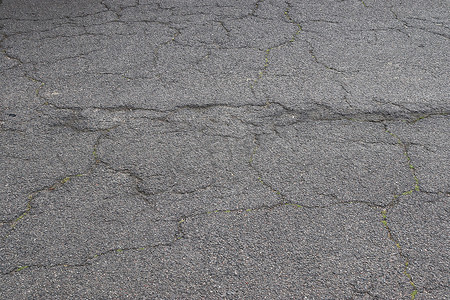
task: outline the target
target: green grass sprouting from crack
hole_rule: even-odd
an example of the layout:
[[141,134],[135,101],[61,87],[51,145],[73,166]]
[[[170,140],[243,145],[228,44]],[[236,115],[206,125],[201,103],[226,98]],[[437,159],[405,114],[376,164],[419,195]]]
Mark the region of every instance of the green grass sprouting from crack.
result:
[[297,30],[293,35],[290,41],[288,42],[293,42],[295,41],[297,36],[300,34],[303,29],[301,25],[297,22],[294,21],[292,17],[291,17],[289,13],[290,9],[290,6],[288,6],[284,13],[286,17],[287,20],[291,23],[297,26]]
[[[415,284],[412,278],[412,276],[408,271],[409,262],[407,258],[403,253],[402,248],[398,240],[394,236],[388,224],[387,213],[387,209],[383,209],[381,212],[382,216],[381,222],[388,232],[388,237],[396,246],[398,250],[400,255],[405,261],[403,274],[407,277],[410,283],[413,288],[411,295],[411,299],[414,300],[418,292],[417,286]],[[386,132],[390,134],[394,138],[395,138],[402,149],[410,170],[414,179],[414,186],[413,188],[398,195],[394,195],[393,199],[387,208],[392,208],[396,204],[398,200],[401,196],[408,196],[415,192],[420,191],[419,181],[415,171],[415,168],[409,155],[406,146],[398,136],[386,128]]]
[[[26,203],[26,208],[24,212],[11,222],[10,229],[14,230],[18,223],[20,223],[30,212],[32,208],[32,203],[35,197],[39,194],[44,191],[51,191],[56,190],[71,180],[72,178],[79,177],[87,175],[88,174],[82,173],[81,174],[77,174],[64,177],[63,179],[59,180],[50,186],[44,188],[37,191],[33,192],[28,195],[28,200]],[[8,235],[9,237],[11,231],[10,231],[2,238],[4,239],[8,238]]]
[[[186,221],[187,219],[205,215],[227,213],[244,213],[244,214],[261,210],[270,210],[284,206],[290,206],[294,208],[304,209],[305,208],[318,208],[316,207],[311,207],[303,206],[299,204],[290,202],[286,203],[279,202],[271,205],[262,205],[258,207],[250,208],[228,209],[218,210],[196,213],[178,218],[176,222],[178,229],[171,241],[157,243],[155,244],[143,245],[136,247],[123,248],[123,247],[106,250],[102,252],[98,252],[95,254],[87,256],[83,262],[79,264],[58,263],[51,265],[33,265],[19,266],[6,274],[8,274],[20,271],[26,268],[32,269],[37,268],[64,267],[78,267],[91,265],[90,260],[93,260],[107,254],[122,254],[131,251],[142,251],[158,247],[169,246],[173,245],[176,242],[184,237],[182,226]],[[336,203],[331,205],[343,204],[341,203]]]
[[94,145],[92,154],[93,154],[94,159],[96,162],[99,161],[98,151],[97,147],[98,149],[97,145]]
[[274,48],[269,48],[265,50],[264,60],[264,64],[262,69],[259,72],[257,77],[250,86],[250,88],[253,92],[258,83],[263,77],[266,72],[269,65],[269,57],[270,51]]
[[[11,222],[10,230],[2,239],[4,240],[8,238],[12,230],[14,230],[18,223],[20,223],[30,212],[32,208],[32,203],[35,197],[44,191],[52,191],[56,190],[67,183],[73,178],[85,176],[91,173],[96,167],[100,160],[98,154],[98,148],[100,141],[103,136],[103,134],[98,137],[96,142],[93,146],[94,163],[85,173],[81,173],[73,175],[69,175],[57,181],[51,185],[43,188],[39,190],[33,192],[28,195],[28,200],[26,204],[26,208],[24,212]],[[106,132],[109,132],[110,129],[107,129]]]
[[405,156],[409,167],[411,171],[415,182],[414,189],[410,190],[413,191],[420,191],[419,180],[416,174],[414,164],[413,166],[412,161],[408,153],[406,146],[397,135],[390,131],[386,129],[387,134],[388,133],[397,140],[397,143],[402,147],[404,156]]
[[[252,167],[253,162],[254,158],[254,154],[255,155],[258,148],[258,145],[256,145],[252,150],[252,152],[250,156],[249,162],[249,166]],[[257,140],[255,138],[255,144]]]
[[[273,192],[279,197],[281,198],[283,204],[285,205],[291,203],[287,201],[286,200],[286,199],[279,190],[276,189],[262,179],[263,178],[259,175],[257,178],[260,183],[264,186],[268,188]],[[255,167],[253,165],[254,156],[259,146],[257,144],[253,149],[251,155],[250,154],[249,164],[248,162],[249,167],[256,171]]]
[[260,81],[267,72],[270,63],[269,58],[270,52],[274,49],[275,49],[279,48],[283,46],[287,43],[291,43],[295,41],[297,37],[300,33],[303,30],[301,25],[293,20],[293,19],[289,14],[290,9],[291,7],[289,3],[288,2],[288,6],[284,12],[284,14],[287,20],[291,23],[297,26],[297,31],[294,33],[289,41],[273,47],[267,48],[265,51],[264,59],[264,63],[263,67],[259,72],[257,77],[250,86],[250,88],[254,93],[254,90],[259,81]]
[[30,266],[24,265],[26,266],[21,266],[16,269],[15,271],[18,272],[23,270],[29,267]]
[[45,85],[45,83],[44,82],[34,78],[30,76],[26,76],[27,79],[31,80],[31,81],[39,84],[40,85],[36,88],[35,92],[35,96],[37,97],[41,97],[40,95],[40,91]]
[[445,112],[435,112],[431,113],[428,113],[424,115],[420,115],[418,116],[416,115],[415,119],[414,119],[411,121],[406,121],[412,124],[414,124],[420,121],[428,118],[434,116],[446,116],[450,115],[449,113]]
[[409,262],[408,260],[403,253],[403,251],[398,239],[396,239],[392,233],[388,223],[387,215],[387,211],[388,210],[384,209],[381,211],[382,217],[382,218],[381,222],[386,229],[388,233],[388,238],[394,243],[398,250],[401,257],[405,260],[403,274],[408,278],[409,282],[413,288],[413,290],[411,293],[411,300],[414,300],[418,292],[417,286],[415,284],[412,278],[412,275],[408,272]]
[[11,223],[11,229],[15,229],[14,228],[22,219],[26,217],[32,208],[31,204],[31,200],[33,199],[32,195],[29,195],[28,197],[29,199],[27,203],[27,206],[24,212]]

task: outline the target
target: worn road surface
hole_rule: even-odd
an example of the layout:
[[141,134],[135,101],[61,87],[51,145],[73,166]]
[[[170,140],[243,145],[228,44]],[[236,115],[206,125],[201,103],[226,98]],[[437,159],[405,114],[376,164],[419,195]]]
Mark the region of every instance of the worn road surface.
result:
[[446,0],[420,1],[330,0],[288,1],[172,0],[104,0],[1,0],[0,5],[0,299],[449,299],[450,295],[450,133],[450,2]]

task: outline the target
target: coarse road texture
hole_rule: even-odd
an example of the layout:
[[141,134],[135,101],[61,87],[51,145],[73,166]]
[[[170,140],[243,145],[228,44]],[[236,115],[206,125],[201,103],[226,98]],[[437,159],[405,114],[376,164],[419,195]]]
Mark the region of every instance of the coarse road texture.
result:
[[421,1],[341,0],[277,1],[183,0],[104,0],[0,0],[0,238],[0,299],[157,299],[450,299],[450,203],[450,83],[450,2],[446,0]]

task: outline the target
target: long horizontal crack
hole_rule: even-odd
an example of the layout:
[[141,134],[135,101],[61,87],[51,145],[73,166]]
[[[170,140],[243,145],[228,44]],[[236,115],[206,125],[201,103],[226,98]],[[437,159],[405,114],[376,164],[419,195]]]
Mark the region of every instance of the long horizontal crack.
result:
[[[250,108],[263,109],[272,106],[276,106],[282,109],[286,113],[292,114],[297,117],[292,124],[299,122],[311,120],[345,120],[365,122],[376,122],[380,123],[394,121],[406,121],[410,123],[414,123],[426,118],[437,116],[446,116],[450,115],[450,110],[434,109],[418,111],[419,110],[409,110],[402,112],[375,111],[367,112],[362,111],[349,113],[338,112],[334,111],[332,107],[316,104],[316,108],[301,110],[290,107],[279,102],[269,101],[263,104],[248,104],[236,105],[225,103],[195,104],[189,104],[177,106],[167,109],[150,108],[142,107],[138,107],[131,105],[109,106],[91,106],[87,107],[73,106],[60,106],[46,101],[46,105],[55,109],[70,110],[77,112],[90,109],[95,110],[113,112],[138,112],[175,113],[186,110],[204,110],[216,108],[233,109],[241,109]],[[280,111],[275,114],[280,115]]]
[[[185,237],[183,229],[183,225],[188,219],[217,214],[240,213],[249,213],[264,210],[272,210],[280,207],[289,206],[301,209],[318,209],[331,207],[339,205],[348,205],[357,203],[365,205],[366,203],[353,201],[333,203],[329,205],[317,206],[307,206],[293,202],[285,202],[281,202],[269,205],[262,205],[250,208],[230,209],[224,209],[201,212],[193,213],[188,215],[182,216],[175,220],[167,220],[176,223],[176,231],[172,240],[168,242],[164,242],[133,247],[127,247],[110,249],[102,252],[99,252],[84,258],[82,263],[76,264],[66,262],[47,265],[37,264],[22,265],[15,267],[8,271],[3,273],[3,275],[9,275],[20,271],[43,268],[45,269],[57,267],[82,267],[92,265],[91,261],[105,255],[115,253],[119,254],[131,251],[140,251],[158,247],[168,247]],[[369,204],[368,206],[372,208]]]

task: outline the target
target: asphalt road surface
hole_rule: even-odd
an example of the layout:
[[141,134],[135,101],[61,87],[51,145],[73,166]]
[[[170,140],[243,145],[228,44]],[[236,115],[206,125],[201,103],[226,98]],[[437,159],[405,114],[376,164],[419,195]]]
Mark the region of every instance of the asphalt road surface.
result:
[[286,1],[193,1],[1,0],[0,5],[0,299],[450,299],[450,179],[450,4],[449,0],[417,1],[332,0]]

